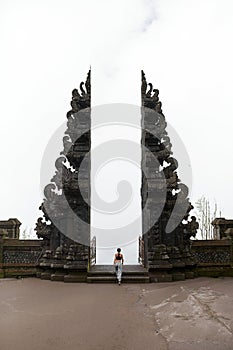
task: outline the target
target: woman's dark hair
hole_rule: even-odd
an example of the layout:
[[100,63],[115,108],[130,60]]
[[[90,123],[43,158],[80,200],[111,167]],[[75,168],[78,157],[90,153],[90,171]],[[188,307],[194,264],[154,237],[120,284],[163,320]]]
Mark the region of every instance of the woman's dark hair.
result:
[[117,251],[120,252],[121,250],[121,248],[118,248]]

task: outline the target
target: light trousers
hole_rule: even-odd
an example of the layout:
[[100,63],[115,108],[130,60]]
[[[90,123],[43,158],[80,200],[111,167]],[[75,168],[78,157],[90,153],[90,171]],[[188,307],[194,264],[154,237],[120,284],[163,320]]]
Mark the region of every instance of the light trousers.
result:
[[116,262],[115,265],[116,277],[117,275],[118,282],[121,282],[122,270],[122,263],[120,262]]

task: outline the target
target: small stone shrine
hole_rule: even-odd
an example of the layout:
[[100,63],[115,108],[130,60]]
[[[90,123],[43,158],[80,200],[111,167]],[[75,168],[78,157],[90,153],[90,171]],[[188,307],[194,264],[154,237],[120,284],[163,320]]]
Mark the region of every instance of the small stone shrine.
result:
[[19,239],[20,230],[21,222],[16,218],[10,218],[9,220],[1,221],[0,222],[0,234],[4,234],[7,238],[15,239]]

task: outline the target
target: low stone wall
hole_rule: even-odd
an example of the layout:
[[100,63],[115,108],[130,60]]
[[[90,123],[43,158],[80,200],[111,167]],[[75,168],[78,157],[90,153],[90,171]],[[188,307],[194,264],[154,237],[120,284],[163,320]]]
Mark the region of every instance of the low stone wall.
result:
[[[6,238],[6,236],[0,233],[0,277],[7,277],[36,276],[38,273],[38,262],[42,255],[42,240],[23,240]],[[197,265],[194,271],[195,276],[208,276],[212,277],[227,276],[233,276],[233,240],[226,240],[196,240],[192,241],[192,246],[191,250],[197,262]]]
[[32,276],[36,276],[37,268],[38,261],[41,256],[42,252],[41,245],[42,240],[28,240],[10,239],[0,235],[0,277],[11,277]]
[[197,276],[210,276],[214,277],[223,276],[233,276],[233,241],[229,239],[230,240],[204,240],[192,241],[192,252],[197,262],[196,273]]

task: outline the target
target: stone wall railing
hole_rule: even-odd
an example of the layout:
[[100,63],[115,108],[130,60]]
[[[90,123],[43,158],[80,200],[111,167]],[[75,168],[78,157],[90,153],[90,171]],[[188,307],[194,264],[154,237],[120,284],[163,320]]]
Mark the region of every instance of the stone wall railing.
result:
[[191,250],[197,262],[197,275],[202,276],[233,276],[233,241],[229,239],[230,240],[204,240],[192,241],[192,246]]
[[[0,277],[36,276],[38,266],[38,262],[42,255],[41,240],[23,240],[6,238],[5,235],[0,233]],[[227,239],[221,240],[197,240],[192,241],[192,246],[191,250],[197,262],[195,273],[196,276],[233,276],[233,240]]]
[[0,234],[0,277],[8,277],[31,276],[35,276],[37,268],[38,261],[41,256],[42,252],[41,245],[42,240],[26,240],[12,239],[6,238]]

